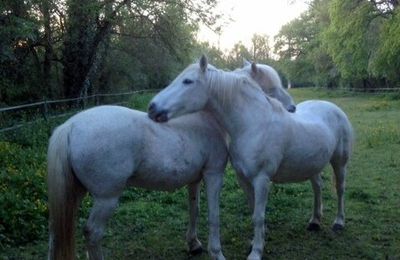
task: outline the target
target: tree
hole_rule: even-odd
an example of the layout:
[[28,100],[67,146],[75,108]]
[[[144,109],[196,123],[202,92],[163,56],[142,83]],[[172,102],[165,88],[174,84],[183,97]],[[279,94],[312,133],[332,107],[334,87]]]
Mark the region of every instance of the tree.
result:
[[309,11],[304,13],[298,18],[283,26],[275,38],[275,52],[279,57],[280,63],[279,61],[280,66],[287,76],[292,85],[297,86],[302,86],[311,85],[314,83],[315,75],[315,70],[313,61],[315,49],[318,47],[318,30],[317,23],[312,13]]
[[331,23],[325,33],[324,44],[328,52],[337,66],[342,76],[346,79],[352,78],[357,79],[364,79],[368,77],[368,64],[374,42],[372,38],[368,36],[368,28],[371,23],[373,11],[372,6],[368,1],[357,1],[335,0],[330,7]]
[[252,59],[261,63],[267,63],[270,59],[270,53],[271,49],[269,45],[269,36],[265,35],[254,34],[251,41],[252,41]]
[[249,51],[244,44],[240,41],[239,42],[235,44],[231,51],[229,53],[227,58],[228,68],[232,70],[242,66],[243,64],[243,59],[245,59],[250,60],[252,56]]
[[[193,25],[200,21],[213,25],[219,17],[212,9],[217,2],[213,0],[189,1],[180,0],[170,1],[136,1],[128,0],[103,2],[96,0],[70,0],[68,6],[67,12],[69,19],[68,31],[66,39],[64,43],[64,84],[65,96],[69,97],[76,96],[86,91],[91,80],[91,73],[97,66],[96,61],[102,60],[104,57],[98,57],[101,44],[108,36],[112,31],[117,32],[123,28],[125,22],[131,19],[138,21],[140,26],[135,26],[138,30],[133,33],[133,38],[150,38],[157,42],[162,42],[171,54],[179,59],[183,56],[178,55],[182,47],[187,50],[187,46],[178,45],[181,42],[188,42],[183,38],[190,37],[191,33],[183,35],[177,30],[179,24],[189,24]],[[173,12],[178,16],[168,15]],[[183,31],[188,33],[188,29]]]
[[309,11],[312,22],[313,30],[315,32],[315,36],[311,44],[308,56],[309,57],[309,61],[313,66],[313,71],[312,80],[316,86],[334,88],[339,86],[340,76],[338,70],[331,57],[327,51],[323,44],[323,34],[325,30],[330,24],[331,22],[329,14],[329,7],[331,0],[315,0],[310,3],[310,7]]
[[387,8],[383,9],[388,11],[382,15],[387,17],[383,23],[377,48],[376,55],[372,63],[372,73],[376,76],[380,76],[385,78],[389,81],[394,85],[400,86],[400,40],[400,14],[399,1],[384,1],[386,2],[390,2],[385,5],[393,8]]
[[218,48],[209,44],[208,42],[200,42],[196,48],[197,51],[194,53],[195,57],[199,57],[203,54],[205,54],[210,62],[212,64],[219,68],[222,68],[226,69],[229,67],[227,61],[227,59],[224,53]]
[[325,31],[324,40],[324,44],[343,78],[354,87],[361,86],[366,89],[376,87],[381,85],[388,86],[390,81],[394,84],[398,84],[399,80],[398,73],[400,69],[400,64],[398,60],[400,41],[398,34],[400,31],[398,24],[400,20],[398,15],[399,11],[399,2],[396,0],[369,1],[365,0],[355,1],[333,0],[329,10],[332,22]]
[[[5,0],[0,2],[0,95],[2,102],[9,104],[15,102],[41,99],[45,97],[74,97],[102,90],[109,90],[123,83],[126,90],[128,84],[134,87],[159,87],[165,85],[172,72],[179,69],[191,59],[198,23],[202,22],[211,27],[216,26],[221,16],[214,11],[217,0],[178,0],[164,1],[136,0],[36,0],[18,1]],[[110,55],[122,61],[112,61]],[[137,82],[135,86],[127,82]]]
[[39,22],[36,16],[31,14],[29,11],[32,7],[32,3],[27,1],[15,1],[8,0],[0,2],[0,101],[8,104],[11,99],[21,102],[29,91],[27,84],[28,81],[30,86],[37,94],[40,86],[36,74],[41,74],[41,65],[38,52],[36,47],[40,44]]

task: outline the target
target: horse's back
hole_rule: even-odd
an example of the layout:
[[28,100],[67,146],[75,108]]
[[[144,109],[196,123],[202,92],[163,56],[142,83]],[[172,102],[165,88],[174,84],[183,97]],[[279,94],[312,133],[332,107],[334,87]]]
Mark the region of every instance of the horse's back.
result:
[[296,115],[297,114],[301,117],[307,117],[307,120],[311,120],[315,118],[318,119],[323,118],[329,116],[333,113],[345,114],[344,113],[336,104],[335,104],[331,102],[323,100],[308,100],[298,104],[298,111],[296,111]]
[[351,131],[351,125],[349,120],[347,116],[342,109],[333,103],[327,101],[319,100],[308,100],[310,101],[305,101],[298,104],[296,114],[293,115],[296,119],[305,123],[310,122],[324,124],[332,130],[338,128],[345,128],[349,131]]
[[75,174],[90,193],[101,194],[107,191],[107,196],[121,191],[124,187],[126,181],[132,173],[139,162],[141,158],[141,152],[143,145],[143,132],[146,125],[146,115],[145,113],[118,106],[99,106],[79,113],[68,120],[65,124],[70,124],[71,130],[69,136],[69,155],[72,168]]

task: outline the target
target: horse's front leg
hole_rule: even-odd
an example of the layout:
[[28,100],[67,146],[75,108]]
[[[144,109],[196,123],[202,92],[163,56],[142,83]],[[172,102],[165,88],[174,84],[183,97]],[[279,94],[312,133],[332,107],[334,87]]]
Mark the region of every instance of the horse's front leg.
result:
[[320,230],[322,211],[323,206],[322,205],[322,192],[321,194],[323,182],[322,181],[321,175],[320,173],[315,175],[310,179],[312,186],[314,194],[314,196],[313,213],[308,225],[307,230],[312,231],[316,231]]
[[220,192],[222,188],[223,182],[223,172],[219,173],[213,172],[204,172],[204,179],[206,186],[207,193],[208,213],[209,235],[208,246],[208,250],[210,255],[212,259],[224,260],[225,258],[222,252],[220,238],[220,227],[219,212]]
[[202,253],[202,245],[197,236],[197,223],[199,211],[200,180],[199,182],[193,183],[188,185],[188,190],[189,212],[189,220],[188,229],[186,235],[186,239],[188,246],[190,254],[195,255]]
[[270,187],[270,180],[265,174],[259,173],[256,177],[252,179],[252,184],[254,188],[254,209],[252,218],[254,227],[254,237],[252,243],[252,247],[251,252],[247,259],[250,260],[258,260],[262,259],[263,250],[265,241],[265,212],[267,200],[268,195]]
[[243,190],[246,196],[251,213],[252,212],[254,211],[254,190],[252,185],[249,181],[242,173],[238,172],[237,173],[237,177],[239,184]]

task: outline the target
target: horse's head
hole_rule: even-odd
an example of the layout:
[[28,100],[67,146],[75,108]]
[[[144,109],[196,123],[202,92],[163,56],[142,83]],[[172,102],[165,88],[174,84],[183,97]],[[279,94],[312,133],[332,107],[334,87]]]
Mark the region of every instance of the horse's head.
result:
[[189,66],[174,79],[170,85],[156,95],[151,101],[148,108],[148,116],[153,120],[157,122],[165,122],[171,119],[182,115],[199,111],[203,109],[207,103],[208,99],[206,84],[206,76],[208,65],[207,58],[203,55],[198,62]]
[[290,112],[296,112],[296,106],[292,98],[289,94],[283,87],[279,76],[277,72],[271,67],[267,65],[261,64],[251,63],[244,59],[244,65],[242,69],[237,70],[238,73],[245,73],[249,75],[262,89],[266,94],[279,100],[286,109]]

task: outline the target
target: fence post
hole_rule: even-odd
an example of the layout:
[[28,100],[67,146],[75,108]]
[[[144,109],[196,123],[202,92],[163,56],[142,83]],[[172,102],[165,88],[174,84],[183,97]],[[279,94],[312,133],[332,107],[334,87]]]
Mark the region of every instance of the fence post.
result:
[[85,95],[83,97],[83,109],[86,109],[87,105],[87,96],[85,92]]
[[45,121],[49,120],[48,119],[48,104],[46,99],[44,97],[43,99],[43,103],[42,114]]

